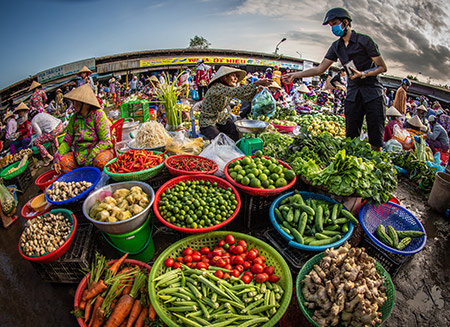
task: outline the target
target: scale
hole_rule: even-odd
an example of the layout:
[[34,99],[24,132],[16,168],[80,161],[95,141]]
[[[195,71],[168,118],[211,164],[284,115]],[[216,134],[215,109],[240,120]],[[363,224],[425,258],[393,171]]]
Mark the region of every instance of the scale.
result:
[[260,138],[255,135],[265,131],[265,130],[269,123],[263,121],[243,119],[235,122],[236,127],[239,132],[244,133],[244,137],[239,140],[236,144],[242,152],[246,155],[252,155],[259,150],[263,151],[263,142]]

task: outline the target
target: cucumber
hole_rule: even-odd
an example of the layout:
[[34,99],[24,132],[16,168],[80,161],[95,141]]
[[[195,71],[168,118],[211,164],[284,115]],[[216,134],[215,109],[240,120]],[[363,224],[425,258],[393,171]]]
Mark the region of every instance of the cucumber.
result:
[[305,212],[309,215],[315,216],[315,212],[313,208],[304,204],[302,204],[294,203],[293,206],[295,208],[297,208]]
[[343,225],[342,224],[341,232],[346,234],[349,230],[348,223],[347,223]]
[[339,218],[335,220],[335,223],[338,224],[344,224],[348,222],[350,220],[347,218]]
[[323,205],[323,211],[324,221],[328,221],[328,220],[330,217],[330,210],[328,205]]
[[298,224],[299,223],[299,219],[301,215],[301,213],[300,209],[295,209],[294,212],[294,220],[295,224]]
[[308,237],[304,237],[304,243],[305,245],[309,245],[310,242],[315,241],[316,241],[316,238],[312,236],[306,236]]
[[290,198],[291,197],[288,197],[284,199],[280,202],[280,205],[283,205],[288,203]]
[[341,228],[339,225],[335,224],[333,225],[329,225],[324,228],[324,230],[333,231],[335,231]]
[[321,234],[331,237],[330,236],[340,235],[341,233],[340,231],[336,231],[328,230],[325,229]]
[[341,237],[340,235],[336,235],[331,238],[320,240],[311,241],[308,245],[313,246],[320,246],[330,244],[335,242],[341,239]]
[[393,242],[393,247],[396,248],[398,247],[398,243],[399,241],[397,233],[393,227],[389,225],[387,225],[387,231],[389,236]]
[[315,217],[315,228],[317,232],[322,232],[323,230],[323,207],[318,205],[317,210]]
[[322,240],[330,238],[330,237],[324,234],[320,233],[317,233],[314,235],[317,240]]
[[332,209],[330,219],[332,224],[334,224],[334,223],[337,218],[339,206],[339,204],[334,204]]
[[403,239],[398,243],[397,249],[399,250],[403,250],[406,246],[410,244],[412,240],[410,237],[407,237]]
[[289,235],[291,235],[291,233],[290,229],[287,228],[283,226],[280,226],[281,229]]
[[299,233],[299,231],[293,228],[292,227],[291,232],[292,234],[297,243],[304,244],[304,240],[303,236]]
[[396,231],[399,238],[403,238],[408,237],[413,238],[420,237],[426,233],[420,232],[422,231],[407,230],[405,231]]
[[294,217],[294,213],[292,207],[288,212],[286,220],[290,223],[293,222]]
[[341,213],[344,217],[349,219],[354,225],[357,225],[359,223],[357,219],[351,214],[352,213],[346,210],[342,210]]
[[380,224],[377,228],[376,231],[377,236],[380,241],[385,244],[391,247],[393,246],[393,242],[387,234],[386,234],[384,226]]
[[304,234],[308,219],[308,214],[306,212],[302,212],[299,220],[298,229],[299,233],[302,235]]
[[282,214],[278,208],[275,208],[274,210],[276,218],[278,219],[281,224],[284,219],[282,215]]

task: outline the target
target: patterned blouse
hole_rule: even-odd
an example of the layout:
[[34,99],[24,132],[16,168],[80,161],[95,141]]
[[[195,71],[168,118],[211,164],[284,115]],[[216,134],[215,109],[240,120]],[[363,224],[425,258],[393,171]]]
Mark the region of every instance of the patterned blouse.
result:
[[442,126],[447,132],[448,134],[450,131],[450,116],[445,114],[442,114],[439,118],[439,122]]
[[47,100],[47,97],[45,93],[42,89],[36,90],[35,90],[30,99],[30,103],[31,109],[36,109],[39,113],[44,112],[44,105]]
[[227,86],[221,83],[214,83],[208,90],[202,103],[202,109],[200,113],[199,122],[200,127],[212,126],[216,124],[224,125],[230,116],[229,112],[226,110],[233,98],[237,98],[244,101],[251,102],[257,92],[257,88],[255,84],[244,85],[235,87]]
[[83,166],[87,166],[91,165],[96,156],[102,151],[112,148],[112,145],[110,135],[110,124],[103,110],[91,110],[86,118],[81,115],[76,113],[72,115],[68,123],[64,139],[59,148],[59,154],[63,155],[73,150],[78,165]]

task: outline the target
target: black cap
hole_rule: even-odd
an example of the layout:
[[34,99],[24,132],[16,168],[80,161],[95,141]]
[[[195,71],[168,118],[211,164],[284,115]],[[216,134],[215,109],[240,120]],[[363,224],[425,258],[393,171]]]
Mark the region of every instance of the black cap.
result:
[[350,21],[352,21],[351,17],[349,13],[346,9],[338,7],[336,8],[330,9],[326,14],[324,19],[323,24],[324,25],[328,24],[329,21],[336,18],[346,18]]

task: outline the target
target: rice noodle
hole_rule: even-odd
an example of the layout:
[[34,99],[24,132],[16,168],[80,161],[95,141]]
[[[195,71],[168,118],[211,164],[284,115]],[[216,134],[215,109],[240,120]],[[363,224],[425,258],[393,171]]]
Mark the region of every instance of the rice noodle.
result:
[[136,142],[139,147],[145,148],[149,148],[161,146],[165,146],[170,137],[166,131],[163,125],[155,121],[149,121],[149,122],[142,123],[136,136]]

